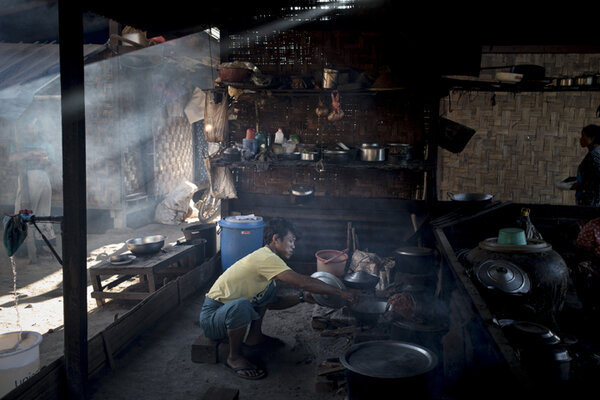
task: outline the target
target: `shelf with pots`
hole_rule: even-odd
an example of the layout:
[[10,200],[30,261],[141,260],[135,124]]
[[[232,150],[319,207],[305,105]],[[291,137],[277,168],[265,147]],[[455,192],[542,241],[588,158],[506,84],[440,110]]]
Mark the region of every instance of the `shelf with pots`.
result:
[[349,160],[344,162],[338,161],[334,162],[321,160],[307,160],[278,158],[266,161],[254,160],[230,160],[223,158],[215,158],[210,161],[213,166],[228,166],[234,168],[254,168],[283,167],[295,167],[314,168],[318,170],[325,170],[335,168],[364,169],[401,170],[428,171],[435,168],[435,163],[418,160],[410,160],[405,162],[375,161]]
[[577,84],[577,79],[566,78],[564,79],[535,81],[526,81],[514,83],[495,81],[486,81],[466,79],[443,78],[441,82],[442,86],[449,90],[477,91],[488,92],[570,92],[593,91],[600,91],[600,83],[595,83]]

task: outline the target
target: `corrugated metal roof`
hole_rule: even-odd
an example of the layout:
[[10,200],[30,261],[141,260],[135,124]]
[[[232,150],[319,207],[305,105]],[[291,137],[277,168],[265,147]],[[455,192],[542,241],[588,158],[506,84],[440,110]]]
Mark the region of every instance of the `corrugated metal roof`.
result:
[[[55,43],[42,44],[38,43],[0,43],[0,101],[2,105],[0,109],[0,118],[12,120],[18,119],[29,105],[37,91],[59,75],[59,45]],[[105,45],[84,45],[84,57],[106,48]]]

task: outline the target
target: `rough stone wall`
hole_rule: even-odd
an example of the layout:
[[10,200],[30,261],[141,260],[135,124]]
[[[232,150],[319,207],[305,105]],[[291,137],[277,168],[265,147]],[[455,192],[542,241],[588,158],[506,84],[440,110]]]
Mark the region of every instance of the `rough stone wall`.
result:
[[[475,129],[476,133],[461,153],[455,154],[440,148],[438,194],[440,199],[447,199],[447,193],[482,192],[494,194],[496,200],[543,204],[575,205],[574,191],[564,191],[556,188],[554,184],[569,176],[575,176],[578,164],[587,152],[579,146],[580,128],[591,123],[600,123],[596,111],[600,103],[600,91],[508,92],[486,92],[454,91],[440,103],[440,115]],[[600,71],[600,54],[482,54],[482,67],[522,64],[544,65],[547,77],[569,76],[575,77],[581,74]],[[495,70],[482,70],[480,80],[494,80]]]

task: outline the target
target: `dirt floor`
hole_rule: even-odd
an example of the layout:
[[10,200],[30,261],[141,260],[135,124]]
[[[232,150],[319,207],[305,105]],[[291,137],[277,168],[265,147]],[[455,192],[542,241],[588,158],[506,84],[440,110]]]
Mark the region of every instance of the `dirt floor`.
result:
[[[320,333],[311,327],[311,317],[315,305],[304,303],[287,310],[269,311],[264,322],[264,333],[281,338],[285,343],[285,347],[247,355],[263,364],[268,372],[268,377],[257,381],[245,380],[235,376],[221,364],[200,364],[191,362],[191,345],[201,332],[198,321],[205,290],[202,290],[136,341],[125,354],[115,360],[117,366],[89,385],[91,399],[126,399],[142,397],[146,399],[178,399],[201,398],[210,387],[239,389],[240,399],[344,399],[344,389],[320,393],[315,391],[315,374],[318,362],[325,358],[339,356],[349,344],[346,338],[320,338]],[[54,257],[42,257],[32,265],[27,258],[15,258],[18,308],[13,294],[13,273],[8,257],[4,256],[0,258],[0,332],[30,330],[44,334],[40,348],[40,365],[46,365],[63,355],[63,330],[62,267]],[[124,241],[133,237],[157,234],[167,235],[167,242],[174,242],[183,237],[182,230],[186,223],[178,225],[153,224],[136,229],[112,230],[105,233],[88,235],[88,268],[109,256],[126,250]],[[110,301],[99,308],[90,294],[92,289],[88,278],[88,337],[92,337],[134,306],[136,301]],[[137,278],[132,278],[125,286],[138,283]],[[60,254],[60,242],[57,248]]]

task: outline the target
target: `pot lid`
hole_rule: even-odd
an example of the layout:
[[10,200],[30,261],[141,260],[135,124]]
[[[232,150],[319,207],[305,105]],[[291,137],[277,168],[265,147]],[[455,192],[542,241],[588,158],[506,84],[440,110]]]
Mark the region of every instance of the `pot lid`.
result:
[[484,240],[477,245],[482,249],[496,252],[507,253],[533,253],[549,251],[553,247],[548,243],[543,240],[528,238],[526,245],[522,245],[500,244],[497,237],[493,237]]
[[[333,295],[319,294],[315,293],[311,293],[313,297],[318,304],[322,306],[333,308],[339,308],[343,307],[346,303],[344,299],[338,296]],[[310,277],[318,279],[329,285],[337,288],[345,291],[345,287],[341,280],[334,275],[330,273],[323,271],[317,271],[310,276]]]
[[252,228],[259,228],[264,226],[265,224],[262,217],[251,214],[247,215],[228,216],[224,218],[219,221],[219,226],[227,228],[241,228],[245,229]]
[[559,344],[561,341],[560,337],[547,327],[538,323],[530,321],[515,321],[505,326],[508,335],[520,345],[531,346],[551,346]]
[[490,289],[497,289],[503,292],[512,294],[529,292],[531,286],[528,274],[515,264],[505,260],[486,260],[475,267],[475,274],[479,281],[485,286]]
[[301,184],[294,184],[296,185],[292,185],[290,191],[292,195],[299,196],[307,196],[313,194],[314,190],[313,186],[309,185]]
[[433,253],[433,249],[421,247],[413,247],[407,246],[409,247],[401,247],[395,250],[395,253],[400,255],[417,256],[431,256]]
[[358,374],[375,378],[405,378],[420,375],[430,371],[436,366],[438,361],[437,357],[433,352],[426,348],[416,344],[397,341],[383,340],[381,341],[369,341],[356,344],[350,347],[340,358],[340,362],[349,370]]

